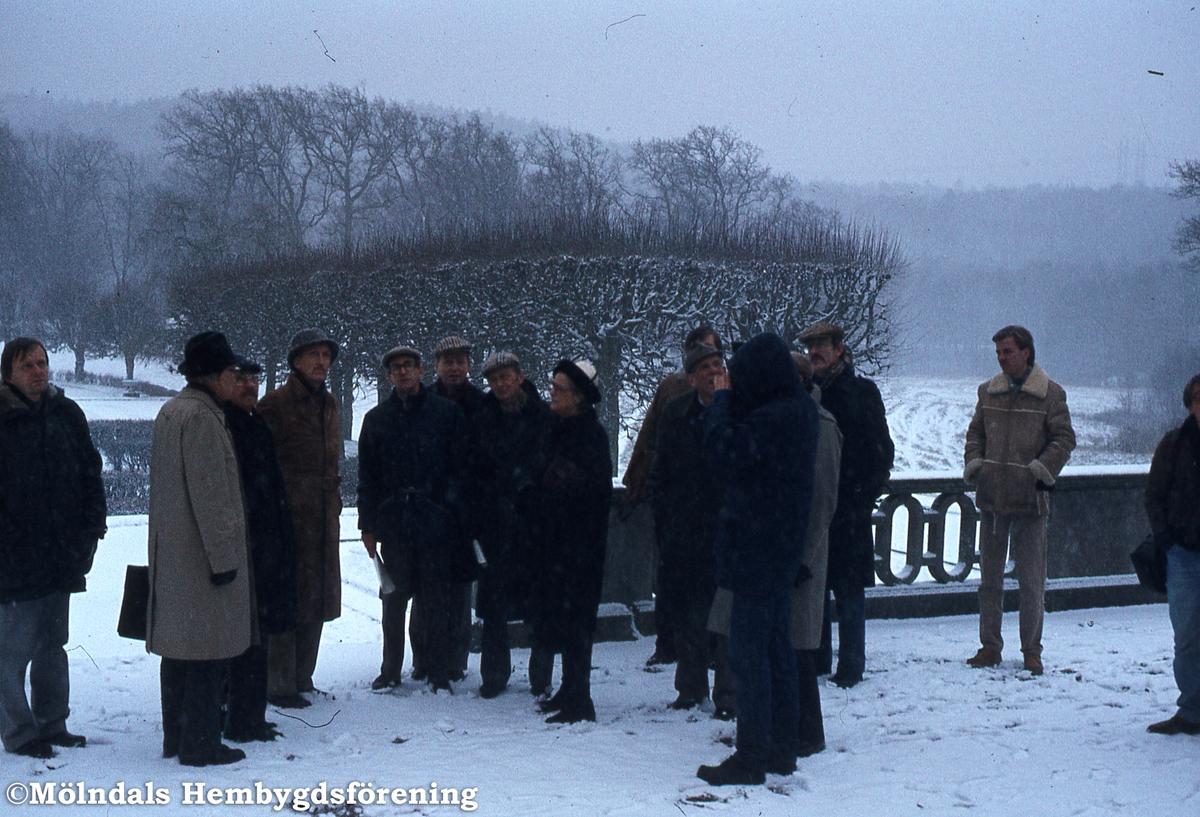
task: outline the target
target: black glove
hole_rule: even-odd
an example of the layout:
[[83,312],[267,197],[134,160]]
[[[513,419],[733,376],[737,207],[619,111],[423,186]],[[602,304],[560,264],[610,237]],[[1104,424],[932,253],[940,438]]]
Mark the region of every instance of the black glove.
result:
[[1161,552],[1169,551],[1175,545],[1175,536],[1173,530],[1168,530],[1153,534],[1153,541],[1155,548]]
[[237,569],[232,570],[220,573],[212,573],[210,579],[213,585],[219,587],[227,585],[233,582],[237,576]]

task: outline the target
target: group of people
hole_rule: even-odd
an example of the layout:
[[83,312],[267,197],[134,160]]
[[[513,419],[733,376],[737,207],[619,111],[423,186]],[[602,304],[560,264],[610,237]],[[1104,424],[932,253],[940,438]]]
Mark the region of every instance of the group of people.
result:
[[[800,334],[808,354],[792,352],[779,336],[763,332],[727,354],[718,333],[700,325],[684,339],[681,371],[663,380],[647,413],[625,475],[627,507],[651,503],[658,551],[655,663],[675,663],[676,710],[699,707],[711,697],[716,718],[737,719],[736,752],[697,774],[712,785],[755,784],[826,748],[817,677],[833,670],[831,623],[836,610],[839,638],[836,685],[855,686],[865,671],[865,587],[874,583],[871,514],[890,474],[894,452],[878,388],[854,370],[842,328],[821,321]],[[401,685],[408,623],[413,678],[440,692],[464,677],[470,641],[472,582],[482,630],[479,695],[488,700],[505,692],[512,674],[508,622],[523,619],[531,627],[530,687],[551,724],[595,720],[589,673],[605,562],[612,474],[609,440],[593,409],[602,398],[594,367],[586,361],[561,360],[554,368],[547,405],[511,353],[494,352],[481,365],[487,392],[469,383],[472,344],[450,335],[433,349],[434,382],[426,386],[423,355],[411,345],[392,348],[380,360],[391,393],[364,417],[358,445],[358,516],[364,548],[379,571],[383,652],[376,691]],[[303,330],[292,339],[287,382],[259,400],[259,364],[235,354],[220,332],[203,332],[188,340],[179,369],[188,385],[162,407],[155,422],[151,465],[146,649],[160,656],[164,756],[195,767],[237,762],[245,753],[224,743],[276,738],[265,708],[309,706],[323,623],[340,615],[339,543],[341,434],[338,402],[324,385],[339,346],[320,330]],[[70,594],[82,591],[106,518],[101,462],[79,407],[50,383],[46,350],[38,340],[20,337],[4,345],[0,396],[0,731],[6,751],[42,758],[87,741],[67,730],[69,686],[65,652]],[[1032,335],[1010,325],[992,337],[1001,372],[983,385],[967,432],[963,474],[980,507],[980,650],[967,661],[974,668],[1000,665],[1003,571],[1011,554],[1020,588],[1020,640],[1025,670],[1040,675],[1047,518],[1053,484],[1075,445],[1065,393],[1036,362]],[[1157,545],[1168,552],[1168,601],[1175,636],[1179,711],[1150,732],[1200,734],[1200,386],[1199,375],[1183,391],[1188,420],[1164,439],[1154,456],[1145,502]],[[550,695],[554,654],[562,655],[562,684]]]

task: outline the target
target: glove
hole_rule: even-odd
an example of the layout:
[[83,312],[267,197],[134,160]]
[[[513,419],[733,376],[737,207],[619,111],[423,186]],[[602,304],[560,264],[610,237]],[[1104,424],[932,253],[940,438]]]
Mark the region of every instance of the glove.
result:
[[974,484],[975,477],[982,467],[984,462],[982,458],[977,457],[968,462],[965,467],[963,473],[963,480],[969,484]]
[[210,579],[213,585],[219,587],[227,585],[233,582],[237,576],[237,569],[232,570],[220,573],[212,573]]

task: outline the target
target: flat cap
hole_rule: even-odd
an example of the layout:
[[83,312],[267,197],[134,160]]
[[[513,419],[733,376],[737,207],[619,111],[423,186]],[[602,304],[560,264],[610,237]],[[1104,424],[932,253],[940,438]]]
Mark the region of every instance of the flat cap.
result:
[[421,353],[417,349],[410,346],[400,345],[391,349],[382,356],[381,365],[385,371],[389,368],[392,361],[399,357],[410,357],[414,358],[417,364],[421,366]]
[[433,356],[435,361],[444,354],[456,352],[464,352],[469,355],[472,349],[471,343],[459,336],[455,335],[448,335],[437,342],[433,350]]
[[829,338],[833,344],[839,344],[844,342],[845,333],[842,327],[822,321],[818,321],[807,328],[799,335],[799,341],[806,344],[822,338]]
[[520,372],[520,362],[516,355],[505,351],[493,352],[486,360],[483,365],[482,374],[485,378],[492,372],[502,367],[511,366]]

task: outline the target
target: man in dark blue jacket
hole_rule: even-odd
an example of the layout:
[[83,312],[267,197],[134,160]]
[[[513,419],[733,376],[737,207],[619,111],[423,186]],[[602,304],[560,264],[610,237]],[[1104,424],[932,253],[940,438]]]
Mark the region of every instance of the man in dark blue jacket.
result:
[[469,433],[464,414],[454,403],[431,392],[421,382],[423,370],[419,351],[410,347],[396,347],[385,354],[381,363],[394,390],[388,399],[365,415],[359,441],[358,511],[363,543],[373,559],[378,549],[396,590],[383,595],[383,663],[372,688],[383,689],[400,684],[404,649],[404,620],[409,598],[418,598],[423,611],[424,672],[431,689],[451,691],[450,678],[454,671],[451,636],[456,609],[451,594],[453,579],[453,548],[462,542],[461,531],[465,487],[469,472]]
[[[63,648],[68,638],[69,594],[84,591],[97,543],[106,531],[106,505],[101,473],[101,457],[92,443],[84,413],[49,382],[48,356],[41,341],[20,337],[5,344],[0,360],[3,384],[0,388],[0,736],[6,751],[43,759],[55,756],[54,746],[77,747],[85,745],[85,737],[68,733],[69,697],[68,658]],[[32,709],[25,693],[26,669],[33,698]]]
[[701,766],[697,776],[713,785],[764,783],[765,773],[792,774],[798,747],[798,683],[795,656],[789,641],[790,593],[800,571],[812,498],[818,424],[817,407],[803,390],[787,345],[776,334],[762,333],[744,344],[729,361],[728,378],[718,377],[716,394],[706,413],[705,449],[712,466],[725,474],[726,490],[715,547],[716,585],[733,591],[729,639],[729,660],[737,679],[737,733],[735,753],[717,766]]

